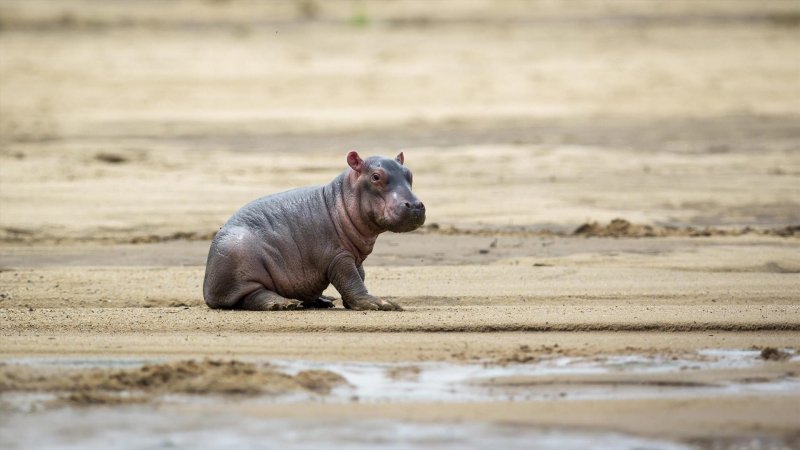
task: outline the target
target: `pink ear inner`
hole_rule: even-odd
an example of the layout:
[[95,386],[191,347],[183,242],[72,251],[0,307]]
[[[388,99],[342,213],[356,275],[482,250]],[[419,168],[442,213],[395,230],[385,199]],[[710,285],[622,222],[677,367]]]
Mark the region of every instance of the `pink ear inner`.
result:
[[360,157],[356,151],[350,151],[347,156],[347,161],[349,166],[355,171],[360,173],[362,169],[363,165],[363,161]]
[[396,156],[395,160],[401,165],[403,165],[404,161],[404,156],[403,152],[401,152]]

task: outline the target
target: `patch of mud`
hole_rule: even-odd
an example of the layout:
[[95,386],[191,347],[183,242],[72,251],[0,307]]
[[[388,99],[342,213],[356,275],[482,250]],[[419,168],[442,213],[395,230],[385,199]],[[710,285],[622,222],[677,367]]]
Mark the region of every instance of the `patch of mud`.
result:
[[95,406],[100,405],[109,406],[144,403],[150,400],[149,396],[140,394],[128,395],[122,395],[119,393],[112,393],[83,390],[60,395],[57,400],[48,403],[51,406],[69,405],[80,406]]
[[[640,363],[650,365],[657,361],[700,360],[708,362],[725,360],[731,364],[733,360],[742,361],[747,359],[755,353],[749,352],[747,357],[738,354],[734,357],[724,351],[718,355],[710,356],[705,356],[701,353],[671,352],[650,347],[640,347],[628,346],[623,350],[631,357],[600,355],[591,349],[571,348],[567,349],[560,347],[558,343],[551,345],[542,345],[534,347],[527,345],[520,345],[516,348],[505,350],[489,350],[488,354],[481,360],[483,364],[504,366],[516,364],[534,364],[543,363],[559,358],[575,362],[591,362],[599,364],[606,364],[610,367],[620,365],[626,367],[630,364],[636,366]],[[475,356],[468,358],[466,354],[459,360],[480,359]]]
[[124,163],[129,162],[129,158],[123,155],[116,153],[101,152],[95,155],[94,159],[98,161],[110,164],[120,164]]
[[[189,232],[178,231],[173,233],[160,235],[154,234],[131,237],[127,242],[132,244],[153,243],[175,241],[179,240],[188,241],[210,241],[216,236],[216,231],[210,232],[189,231]],[[113,242],[113,238],[109,239]],[[124,240],[123,243],[127,243]]]
[[781,228],[756,228],[748,226],[740,228],[698,227],[684,227],[635,224],[618,217],[607,224],[601,224],[597,222],[588,222],[583,224],[571,231],[525,227],[463,228],[451,225],[444,226],[434,223],[422,227],[415,233],[428,234],[482,236],[487,237],[569,237],[573,236],[584,237],[622,238],[683,237],[740,236],[748,235],[786,237],[800,236],[800,225],[792,225]]
[[404,365],[402,366],[396,366],[386,369],[386,374],[389,378],[397,380],[416,380],[419,376],[422,371],[421,367],[414,365]]
[[787,360],[792,356],[789,352],[779,349],[772,347],[764,347],[760,353],[760,357],[765,360],[778,361]]
[[307,390],[320,394],[328,394],[335,387],[347,384],[347,381],[340,375],[332,371],[315,369],[302,371],[296,374],[293,379],[297,384]]
[[634,224],[624,219],[618,218],[603,226],[597,222],[586,223],[574,230],[573,235],[591,237],[696,237],[755,235],[789,237],[800,235],[800,224],[781,228],[761,229],[749,227],[737,228],[724,228],[706,227],[702,228],[686,227],[659,226]]
[[238,361],[206,360],[201,361],[188,360],[144,365],[140,367],[119,369],[96,367],[88,369],[62,368],[32,365],[0,365],[0,393],[15,392],[48,392],[64,394],[59,399],[65,403],[84,404],[104,404],[137,403],[158,395],[173,394],[261,394],[275,395],[303,392],[327,395],[335,386],[348,384],[342,376],[326,370],[307,370],[291,375],[281,372],[269,364],[258,364]]
[[529,345],[520,345],[517,349],[497,357],[494,361],[495,363],[500,365],[532,363],[538,362],[554,355],[563,355],[564,353],[563,349],[559,348],[558,344],[554,344],[553,346],[543,345],[533,350]]

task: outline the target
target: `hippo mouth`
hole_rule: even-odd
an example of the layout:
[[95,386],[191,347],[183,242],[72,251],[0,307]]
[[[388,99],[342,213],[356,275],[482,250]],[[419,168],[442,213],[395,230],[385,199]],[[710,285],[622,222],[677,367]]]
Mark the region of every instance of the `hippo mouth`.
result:
[[385,227],[389,231],[399,233],[412,231],[423,225],[425,221],[425,211],[424,210],[419,210],[407,211],[398,217],[394,217],[389,220]]

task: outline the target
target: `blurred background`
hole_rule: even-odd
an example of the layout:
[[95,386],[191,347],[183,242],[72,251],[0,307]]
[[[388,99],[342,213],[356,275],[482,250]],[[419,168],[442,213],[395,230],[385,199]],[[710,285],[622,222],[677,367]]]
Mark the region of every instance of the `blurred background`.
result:
[[797,1],[487,0],[162,0],[110,1],[94,0],[0,0],[0,232],[4,241],[99,240],[124,241],[209,235],[238,207],[255,197],[298,186],[329,181],[345,166],[345,152],[355,149],[363,155],[405,152],[407,165],[415,171],[416,190],[429,207],[429,223],[465,227],[570,230],[587,221],[606,221],[620,217],[635,223],[663,226],[724,227],[779,227],[800,222],[800,5]]
[[[144,448],[203,448],[235,445],[383,448],[798,448],[800,304],[800,0],[0,0],[0,415],[0,448],[108,448],[111,441]],[[404,313],[356,314],[343,309],[270,313],[210,310],[201,298],[209,239],[238,208],[257,197],[305,185],[327,183],[345,168],[349,150],[393,156],[402,150],[414,176],[414,190],[427,207],[427,225],[412,235],[383,235],[365,265],[370,293],[399,301]],[[310,369],[329,380],[300,385],[294,369]],[[265,382],[260,372],[278,369],[279,383]],[[344,379],[354,385],[331,394],[323,391]],[[231,360],[230,364],[184,362],[178,358]],[[611,235],[620,239],[583,239],[587,235]]]

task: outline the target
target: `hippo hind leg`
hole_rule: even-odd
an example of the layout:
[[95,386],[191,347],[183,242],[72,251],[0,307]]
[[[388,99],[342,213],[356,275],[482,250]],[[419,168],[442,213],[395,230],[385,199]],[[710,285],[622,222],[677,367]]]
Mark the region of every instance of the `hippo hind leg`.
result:
[[290,310],[303,308],[305,306],[301,301],[285,298],[271,291],[261,288],[246,296],[238,305],[241,309],[254,311],[277,310]]
[[204,297],[209,307],[216,309],[275,310],[301,309],[304,305],[300,301],[286,298],[268,289],[258,280],[266,276],[266,269],[255,253],[249,251],[251,235],[245,228],[234,228],[225,234],[217,237],[212,244],[207,265],[204,283]]

